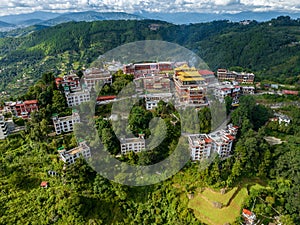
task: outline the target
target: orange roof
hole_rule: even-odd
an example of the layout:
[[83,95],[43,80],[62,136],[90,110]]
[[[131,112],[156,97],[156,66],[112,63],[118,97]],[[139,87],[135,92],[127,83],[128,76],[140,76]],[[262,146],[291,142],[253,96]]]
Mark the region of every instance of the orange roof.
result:
[[199,72],[198,70],[199,74],[204,75],[214,75],[214,72],[213,72],[209,70],[199,70]]
[[205,140],[206,143],[211,143],[213,141],[211,139],[207,138]]
[[114,95],[112,96],[99,96],[97,97],[97,101],[99,101],[112,100],[116,98],[116,96]]
[[38,102],[38,100],[28,100],[24,101],[24,104],[37,104]]
[[40,185],[42,187],[46,187],[48,184],[48,182],[46,181],[42,181]]
[[282,93],[285,94],[298,95],[299,92],[298,91],[284,90],[283,89]]
[[243,213],[250,216],[252,215],[252,212],[251,211],[247,209],[243,209]]
[[236,139],[231,135],[226,135],[226,137],[227,137],[231,140],[232,140]]

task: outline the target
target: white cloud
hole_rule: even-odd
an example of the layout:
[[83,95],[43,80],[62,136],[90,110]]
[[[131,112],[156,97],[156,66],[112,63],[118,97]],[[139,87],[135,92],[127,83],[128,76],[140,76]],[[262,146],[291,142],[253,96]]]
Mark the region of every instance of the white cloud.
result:
[[1,0],[0,5],[0,15],[13,14],[36,11],[37,10],[44,10],[60,12],[63,11],[82,11],[86,10],[109,11],[120,11],[131,12],[140,10],[160,12],[188,11],[197,12],[224,12],[255,11],[266,11],[270,10],[293,11],[300,11],[300,4],[299,0],[219,0],[50,0]]

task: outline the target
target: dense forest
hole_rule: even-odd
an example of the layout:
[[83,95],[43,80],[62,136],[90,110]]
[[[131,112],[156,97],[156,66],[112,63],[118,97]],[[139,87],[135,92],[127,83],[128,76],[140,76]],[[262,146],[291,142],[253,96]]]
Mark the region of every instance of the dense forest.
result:
[[[87,67],[100,55],[111,49],[126,43],[141,40],[163,40],[181,45],[195,52],[206,61],[212,70],[222,67],[227,68],[234,66],[238,66],[257,74],[257,81],[265,79],[276,82],[293,84],[299,82],[300,62],[299,50],[300,46],[299,41],[300,24],[298,20],[293,20],[288,17],[282,16],[267,22],[259,23],[254,21],[247,25],[225,21],[215,21],[207,23],[184,25],[175,25],[160,21],[147,20],[137,21],[119,21],[73,22],[61,24],[54,27],[43,27],[27,28],[23,35],[16,36],[5,36],[0,39],[0,90],[16,94],[23,92],[38,79],[43,72],[53,72],[58,75],[67,73],[71,70],[80,70]],[[153,30],[148,27],[152,24],[159,24],[159,29]]]

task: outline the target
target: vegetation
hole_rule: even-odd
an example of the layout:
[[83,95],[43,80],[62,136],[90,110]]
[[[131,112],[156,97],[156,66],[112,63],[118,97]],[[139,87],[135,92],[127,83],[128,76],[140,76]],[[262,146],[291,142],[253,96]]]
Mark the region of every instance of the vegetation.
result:
[[[299,35],[298,37],[299,22],[291,20],[287,17],[280,17],[268,23],[252,23],[248,26],[220,21],[203,24],[185,25],[180,26],[160,22],[163,26],[157,31],[150,31],[148,25],[154,21],[131,21],[79,23],[69,23],[38,31],[23,37],[0,39],[0,50],[3,56],[0,60],[1,71],[1,84],[3,88],[16,78],[25,80],[40,79],[18,98],[23,100],[39,99],[40,111],[31,114],[31,119],[26,121],[14,118],[17,125],[25,125],[25,130],[0,141],[0,224],[180,224],[223,224],[227,222],[238,224],[242,221],[240,216],[242,207],[250,209],[266,224],[278,216],[283,224],[294,225],[300,223],[299,177],[300,154],[300,112],[298,107],[293,105],[286,106],[279,110],[292,118],[291,124],[281,124],[268,121],[273,115],[271,110],[262,104],[283,101],[298,101],[299,97],[262,96],[268,101],[258,101],[252,96],[241,96],[238,109],[230,113],[232,99],[226,99],[227,111],[231,118],[233,124],[239,126],[238,138],[231,157],[221,160],[217,155],[213,162],[204,161],[200,163],[188,162],[184,168],[171,178],[158,184],[142,187],[128,187],[108,180],[95,173],[84,159],[80,159],[73,165],[64,166],[58,157],[57,149],[63,146],[67,149],[77,146],[77,141],[73,134],[54,135],[51,120],[53,114],[68,115],[72,112],[67,107],[63,94],[53,82],[54,75],[63,74],[71,68],[79,70],[88,65],[100,54],[118,45],[131,41],[147,39],[161,39],[179,43],[196,51],[206,59],[213,68],[235,66],[238,71],[242,67],[258,73],[260,79],[265,77],[277,81],[290,83],[298,80]],[[143,100],[134,105],[129,115],[129,127],[120,127],[129,130],[135,135],[142,133],[148,138],[151,134],[161,136],[165,132],[166,136],[160,145],[139,154],[129,154],[119,159],[132,164],[147,165],[159,162],[171,154],[176,147],[181,133],[181,125],[191,130],[195,127],[201,132],[209,133],[211,129],[211,113],[208,107],[203,109],[195,116],[189,113],[185,116],[191,120],[182,120],[172,104],[160,101],[156,110],[146,111]],[[104,146],[111,154],[118,155],[120,151],[118,139],[110,121],[106,119],[112,109],[112,104],[96,107],[95,127]],[[101,94],[117,94],[134,78],[118,72],[114,76],[113,85],[106,85]],[[264,138],[271,135],[285,141],[280,144],[271,146]],[[158,116],[162,122],[154,128],[150,126],[152,120]],[[49,188],[40,188],[41,181],[49,181]],[[56,176],[48,175],[49,170],[57,172]],[[218,52],[217,57],[211,57],[213,52]],[[218,57],[222,57],[222,64],[217,62]],[[9,87],[13,92],[19,87]],[[198,118],[199,124],[191,124]],[[227,189],[225,194],[219,193],[223,189]],[[229,43],[233,48],[228,51]]]
[[[0,62],[1,69],[0,74],[0,91],[9,89],[9,94],[19,94],[23,92],[39,78],[40,74],[50,72],[61,75],[65,74],[71,70],[81,70],[89,66],[100,55],[122,44],[140,40],[162,40],[177,43],[190,49],[199,55],[214,70],[221,67],[254,72],[257,76],[257,80],[266,80],[283,83],[294,84],[299,83],[300,64],[299,45],[300,38],[299,34],[300,24],[298,20],[293,20],[288,17],[280,17],[264,23],[253,22],[247,26],[226,21],[216,21],[207,23],[184,25],[175,25],[160,21],[145,20],[139,21],[107,21],[85,22],[71,22],[47,28],[31,28],[35,31],[20,37],[4,37],[0,39],[0,51],[1,55]],[[149,24],[156,23],[161,25],[159,29],[155,31],[149,29]]]

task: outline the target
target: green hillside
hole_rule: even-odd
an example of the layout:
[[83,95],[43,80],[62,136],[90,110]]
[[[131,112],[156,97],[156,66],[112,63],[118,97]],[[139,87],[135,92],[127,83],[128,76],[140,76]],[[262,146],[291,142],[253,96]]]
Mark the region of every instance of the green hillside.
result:
[[[71,69],[80,70],[87,66],[101,54],[122,44],[140,40],[162,40],[177,43],[190,49],[200,55],[213,70],[222,67],[240,66],[253,71],[258,75],[258,79],[266,79],[284,83],[294,83],[299,81],[300,63],[300,22],[286,17],[279,17],[268,22],[262,23],[253,22],[247,25],[225,21],[216,21],[207,23],[186,25],[175,25],[164,22],[148,20],[136,21],[119,21],[73,22],[62,24],[48,28],[34,29],[26,35],[15,37],[4,37],[0,39],[0,91],[5,90],[10,93],[25,93],[26,87],[38,79],[43,72],[53,71],[56,75],[67,73]],[[154,31],[149,29],[149,25],[153,23],[160,24],[160,28]]]

